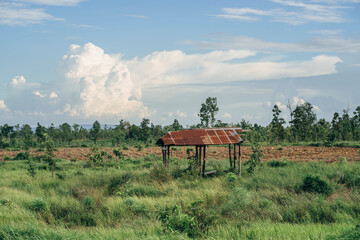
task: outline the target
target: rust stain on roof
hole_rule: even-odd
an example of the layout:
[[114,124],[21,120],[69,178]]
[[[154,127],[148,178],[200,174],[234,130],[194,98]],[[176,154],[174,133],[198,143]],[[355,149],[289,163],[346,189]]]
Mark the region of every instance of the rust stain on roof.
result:
[[242,141],[241,137],[237,134],[244,131],[240,128],[215,128],[213,129],[197,129],[187,130],[168,132],[161,138],[157,142],[158,145],[164,145],[183,146],[206,145],[219,145],[232,144],[236,144]]

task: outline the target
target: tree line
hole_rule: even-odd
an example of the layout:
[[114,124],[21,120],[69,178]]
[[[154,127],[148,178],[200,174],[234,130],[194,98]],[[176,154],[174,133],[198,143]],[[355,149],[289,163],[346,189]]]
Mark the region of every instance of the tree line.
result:
[[[264,126],[257,124],[252,124],[247,121],[243,120],[237,123],[225,123],[220,120],[216,120],[216,115],[219,110],[217,106],[217,98],[209,98],[202,104],[199,115],[201,122],[188,128],[192,129],[197,128],[222,127],[239,127],[250,130],[246,135],[246,140],[253,142],[283,143],[314,142],[330,143],[342,141],[360,141],[360,106],[351,114],[348,109],[343,110],[342,114],[335,112],[330,122],[322,118],[318,120],[313,106],[309,102],[296,106],[294,110],[290,110],[290,120],[286,126],[285,120],[281,116],[281,111],[277,105],[272,108],[273,117],[271,121],[268,125]],[[137,144],[154,145],[157,139],[165,133],[169,131],[176,131],[184,129],[177,119],[174,119],[173,123],[167,126],[155,125],[148,119],[144,118],[139,125],[133,124],[124,120],[120,120],[119,124],[114,127],[101,126],[100,121],[95,121],[89,130],[77,124],[69,125],[68,123],[64,123],[56,127],[52,123],[48,128],[38,123],[34,131],[29,124],[9,126],[8,124],[0,125],[0,148],[10,148],[39,147],[44,143],[48,136],[55,142],[56,146],[72,146],[87,147],[86,143],[96,144],[105,142],[114,146],[119,146],[125,144],[135,145]]]

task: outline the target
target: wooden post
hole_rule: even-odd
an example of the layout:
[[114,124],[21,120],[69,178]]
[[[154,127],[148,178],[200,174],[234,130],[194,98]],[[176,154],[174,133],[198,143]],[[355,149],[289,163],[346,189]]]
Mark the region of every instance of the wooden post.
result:
[[233,164],[233,168],[236,169],[236,154],[237,156],[236,149],[236,144],[234,144],[234,157]]
[[239,143],[239,176],[241,176],[241,143]]
[[162,149],[163,163],[165,167],[166,164],[166,149],[165,151],[166,147],[167,146],[163,146]]
[[202,174],[203,178],[205,176],[205,172],[206,158],[206,145],[204,145],[203,148],[203,159]]
[[170,159],[170,146],[169,144],[168,148],[167,152],[168,150],[167,155],[167,164],[169,167]]
[[228,145],[229,153],[229,158],[230,164],[230,168],[232,168],[232,163],[231,150],[231,144]]
[[196,154],[197,166],[200,167],[201,163],[199,157],[199,148],[200,147],[196,146]]
[[199,155],[198,164],[199,162],[199,166],[201,169],[201,165],[202,153],[202,146],[198,146],[199,148],[199,152],[198,150]]

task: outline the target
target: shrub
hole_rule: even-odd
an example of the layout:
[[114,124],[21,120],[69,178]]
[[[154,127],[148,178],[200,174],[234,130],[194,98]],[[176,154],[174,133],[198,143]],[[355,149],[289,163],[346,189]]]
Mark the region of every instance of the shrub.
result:
[[5,155],[3,159],[5,161],[9,161],[13,159],[9,156],[9,155]]
[[44,201],[40,199],[37,199],[32,201],[28,204],[27,208],[32,211],[37,212],[45,212],[48,208],[47,203]]
[[111,178],[109,183],[107,187],[108,196],[109,195],[114,195],[118,190],[119,192],[120,188],[130,181],[130,180],[132,177],[129,173],[125,173],[120,175],[119,175]]
[[171,177],[164,165],[157,163],[159,164],[155,164],[151,169],[149,174],[150,178],[159,182],[166,182],[170,180],[171,178]]
[[287,165],[287,162],[275,160],[270,160],[272,161],[268,161],[267,164],[268,166],[276,168],[277,167],[283,167]]
[[95,202],[92,197],[88,196],[86,196],[83,200],[82,202],[85,208],[88,209],[94,209],[95,205]]
[[356,240],[360,239],[360,225],[357,225],[355,228],[341,232],[339,235],[335,236],[328,237],[327,240]]
[[333,187],[330,185],[324,180],[320,179],[320,177],[318,176],[307,175],[303,180],[303,181],[299,188],[300,188],[300,190],[307,192],[319,193],[320,194],[329,195],[333,193]]
[[250,155],[249,166],[247,170],[250,174],[254,173],[256,167],[260,162],[263,157],[264,157],[263,150],[258,144],[253,144],[251,148],[252,152]]
[[202,201],[194,202],[188,207],[183,210],[180,205],[176,205],[171,207],[167,206],[165,208],[161,208],[157,210],[157,217],[161,222],[164,227],[168,230],[172,231],[176,231],[187,234],[191,238],[198,238],[206,232],[208,232],[209,227],[214,223],[216,216],[214,212],[206,210],[203,206]]
[[30,158],[30,156],[28,152],[21,152],[17,154],[13,159],[14,160],[26,160]]

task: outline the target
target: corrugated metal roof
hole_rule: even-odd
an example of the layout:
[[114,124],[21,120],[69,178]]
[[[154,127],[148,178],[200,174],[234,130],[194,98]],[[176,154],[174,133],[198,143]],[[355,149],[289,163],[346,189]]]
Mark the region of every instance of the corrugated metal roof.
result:
[[215,128],[213,129],[197,129],[187,130],[168,132],[161,138],[157,142],[158,145],[164,145],[183,146],[206,145],[219,145],[232,144],[236,144],[242,141],[241,137],[236,132],[243,132],[242,128]]

